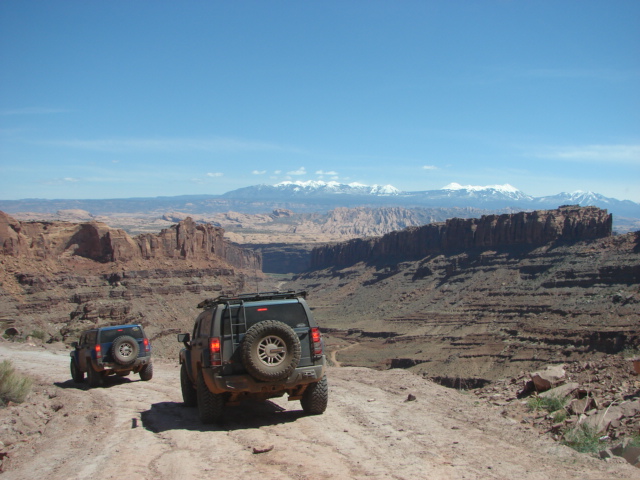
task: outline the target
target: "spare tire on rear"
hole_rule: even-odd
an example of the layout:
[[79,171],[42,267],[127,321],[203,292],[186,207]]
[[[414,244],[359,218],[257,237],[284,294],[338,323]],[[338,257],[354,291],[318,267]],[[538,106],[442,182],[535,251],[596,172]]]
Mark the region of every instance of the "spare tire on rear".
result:
[[136,340],[132,336],[124,335],[115,339],[112,344],[111,351],[114,361],[122,365],[127,365],[133,363],[137,359],[139,352],[139,346]]
[[295,331],[283,322],[272,320],[267,320],[251,326],[245,336],[241,348],[242,362],[248,373],[258,380],[263,381],[279,381],[288,378],[299,364],[301,356],[301,348],[300,341]]

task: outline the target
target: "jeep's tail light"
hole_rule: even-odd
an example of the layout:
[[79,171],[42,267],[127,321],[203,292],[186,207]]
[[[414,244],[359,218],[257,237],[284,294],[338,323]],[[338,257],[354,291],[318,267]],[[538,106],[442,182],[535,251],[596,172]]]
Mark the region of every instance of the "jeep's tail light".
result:
[[317,355],[322,355],[323,353],[322,341],[321,336],[320,329],[316,327],[314,327],[311,331],[311,335],[313,343],[314,354]]
[[143,339],[143,344],[144,352],[146,353],[150,352],[150,347],[149,340],[146,338]]
[[96,359],[102,359],[101,345],[100,344],[96,344],[95,347]]
[[218,366],[222,365],[221,352],[221,345],[220,338],[216,337],[211,337],[213,338],[209,338],[209,349],[211,364],[213,366]]

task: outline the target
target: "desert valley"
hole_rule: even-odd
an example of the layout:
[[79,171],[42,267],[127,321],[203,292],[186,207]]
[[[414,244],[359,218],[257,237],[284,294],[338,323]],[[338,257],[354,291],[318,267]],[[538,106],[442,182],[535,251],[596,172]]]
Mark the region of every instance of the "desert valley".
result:
[[[67,208],[52,212],[0,212],[0,321],[4,335],[0,353],[37,378],[33,394],[27,402],[2,409],[4,429],[0,434],[3,467],[8,478],[23,478],[37,454],[52,455],[51,434],[66,438],[74,428],[104,427],[108,420],[89,406],[101,392],[72,387],[64,376],[64,358],[80,331],[99,325],[141,323],[150,336],[160,373],[152,394],[155,407],[143,407],[144,387],[117,381],[108,392],[135,387],[127,400],[136,406],[117,421],[123,426],[133,415],[157,442],[145,446],[156,458],[148,478],[178,478],[179,472],[169,473],[168,445],[180,445],[180,423],[192,434],[198,428],[186,412],[176,409],[180,401],[172,384],[179,347],[175,334],[190,331],[201,300],[218,295],[257,291],[304,290],[324,335],[330,361],[331,400],[338,410],[327,412],[328,421],[353,449],[353,458],[379,455],[375,446],[357,441],[354,432],[390,439],[411,459],[420,458],[443,478],[544,478],[547,467],[557,470],[556,478],[640,478],[633,442],[640,440],[640,381],[633,361],[640,353],[640,231],[614,232],[615,218],[605,209],[592,206],[566,205],[550,209],[499,211],[453,205],[446,208],[366,205],[338,207],[326,212],[295,212],[295,203],[266,203],[267,212],[187,212],[173,209],[148,216]],[[297,429],[301,423],[314,421],[311,431],[320,432],[322,417],[309,419],[280,415],[287,428],[281,432],[262,407],[246,418],[236,412],[219,430],[196,432],[238,436],[226,449],[276,444],[275,451],[249,461],[254,473],[309,479],[308,467],[352,478],[421,478],[415,471],[399,469],[393,462],[373,462],[370,469],[351,460],[340,444],[321,439],[322,447],[335,462],[335,471],[304,461],[297,466],[277,456],[279,441],[283,450],[306,440]],[[422,428],[465,430],[468,451],[452,459],[425,460],[427,447],[408,434],[409,423],[393,414],[385,420],[383,410],[411,407],[412,397],[429,416],[428,397],[444,426]],[[490,429],[513,430],[523,446],[531,442],[531,459],[520,463],[498,452],[491,466],[484,465],[470,450],[481,456],[492,440],[478,441],[465,429],[489,421]],[[594,427],[603,459],[568,451],[570,432],[583,423]],[[544,398],[543,390],[564,387],[562,412],[531,408],[531,399]],[[364,408],[376,430],[355,423],[340,429],[341,417]],[[65,427],[62,416],[73,410],[67,402],[77,402],[82,418],[76,427]],[[52,478],[74,478],[64,466],[62,457]],[[577,462],[580,477],[567,465]],[[37,361],[51,363],[39,372]],[[395,407],[385,404],[395,394]],[[467,469],[458,465],[468,457]],[[111,436],[125,433],[107,429]]]

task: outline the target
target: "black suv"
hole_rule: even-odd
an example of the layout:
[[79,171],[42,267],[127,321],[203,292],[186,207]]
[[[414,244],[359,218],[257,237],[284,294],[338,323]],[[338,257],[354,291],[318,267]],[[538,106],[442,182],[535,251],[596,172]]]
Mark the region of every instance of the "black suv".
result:
[[120,376],[126,376],[132,372],[140,374],[141,380],[146,381],[151,380],[153,373],[153,365],[151,361],[151,345],[140,324],[103,327],[89,330],[82,333],[78,342],[71,343],[74,349],[70,354],[71,358],[70,367],[72,379],[77,383],[82,383],[86,372],[90,388],[102,386],[105,376],[114,374]]
[[320,331],[305,300],[306,292],[267,292],[240,295],[231,297],[223,296],[201,302],[198,307],[205,309],[196,319],[192,335],[186,333],[178,335],[178,340],[186,346],[179,353],[181,368],[181,386],[184,403],[188,406],[198,406],[199,419],[204,423],[212,423],[220,419],[225,405],[237,404],[244,398],[263,400],[288,394],[288,400],[299,400],[306,414],[321,414],[326,410],[328,399],[328,386],[325,374],[326,363]]

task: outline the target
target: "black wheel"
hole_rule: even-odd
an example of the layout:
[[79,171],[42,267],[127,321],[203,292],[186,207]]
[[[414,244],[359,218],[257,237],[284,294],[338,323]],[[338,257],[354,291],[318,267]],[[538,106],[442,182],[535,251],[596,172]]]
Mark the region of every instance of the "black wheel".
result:
[[198,374],[197,387],[197,401],[199,417],[202,423],[207,424],[213,423],[219,420],[222,414],[224,403],[224,399],[222,394],[215,394],[210,392],[205,382],[201,370]]
[[281,322],[273,320],[267,320],[256,324],[249,329],[245,335],[241,349],[243,364],[247,370],[255,379],[263,381],[279,381],[288,378],[298,365],[301,357],[301,346],[298,336],[292,328]]
[[132,363],[137,359],[139,352],[139,346],[136,340],[132,337],[124,334],[123,336],[117,337],[112,344],[111,351],[114,361],[122,365],[127,365]]
[[328,384],[326,376],[324,376],[319,382],[308,385],[302,396],[300,402],[304,412],[310,415],[316,415],[324,413],[327,407],[328,401]]
[[89,387],[92,388],[101,387],[104,383],[104,378],[101,372],[96,371],[90,363],[91,362],[86,362],[88,363],[87,376]]
[[180,374],[180,379],[182,395],[185,406],[189,407],[193,407],[197,405],[197,394],[196,390],[193,385],[188,376],[187,370],[186,363],[182,363]]
[[148,381],[152,379],[153,375],[153,364],[151,363],[147,363],[149,364],[144,365],[140,371],[139,374],[142,381]]
[[70,364],[71,377],[75,383],[82,383],[84,380],[84,372],[81,371],[78,367],[74,359],[72,357]]

